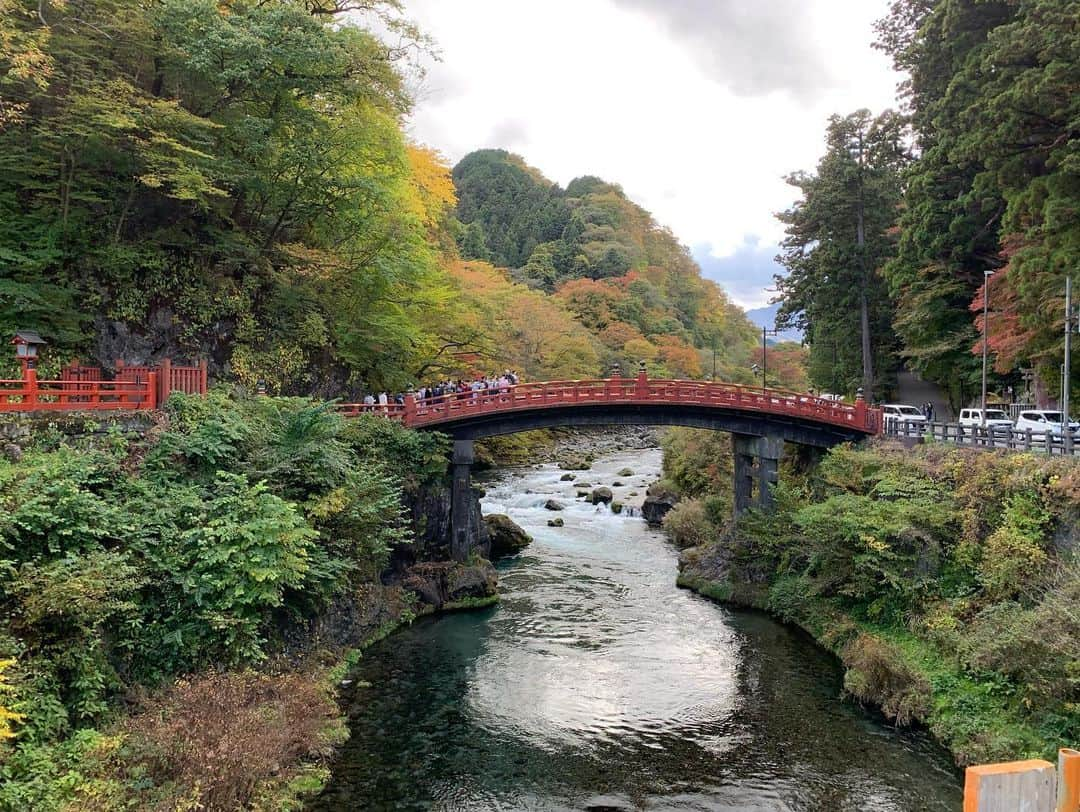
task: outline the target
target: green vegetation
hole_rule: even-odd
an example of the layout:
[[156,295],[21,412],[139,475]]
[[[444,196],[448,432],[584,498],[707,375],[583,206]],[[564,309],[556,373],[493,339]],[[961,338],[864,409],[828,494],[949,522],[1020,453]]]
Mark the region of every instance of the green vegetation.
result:
[[902,139],[902,119],[891,111],[873,119],[865,109],[846,117],[833,116],[828,129],[827,150],[814,175],[795,173],[787,181],[801,192],[801,203],[779,216],[788,229],[781,259],[789,274],[776,278],[783,304],[777,322],[802,328],[809,347],[808,372],[815,385],[829,392],[847,393],[862,385],[868,398],[878,389],[878,381],[888,381],[896,372],[895,346],[890,322],[892,314],[886,283],[876,271],[894,254],[891,233],[901,192],[900,173],[906,159]]
[[678,534],[709,537],[707,542],[685,553],[680,583],[719,600],[761,608],[803,627],[838,655],[846,667],[845,688],[856,699],[877,705],[901,724],[921,720],[951,749],[960,764],[1047,756],[1080,737],[1080,625],[1075,609],[1080,581],[1075,529],[1080,468],[1074,461],[950,450],[931,445],[912,452],[887,448],[836,448],[806,475],[790,469],[776,492],[778,508],[773,515],[752,512],[730,526],[695,508],[675,524]]
[[[1080,36],[1075,25],[1080,6],[1076,0],[893,0],[889,14],[877,25],[878,45],[908,77],[899,90],[913,151],[910,161],[896,162],[891,155],[879,161],[874,154],[875,128],[882,133],[901,125],[897,115],[888,111],[866,130],[866,114],[832,119],[828,149],[816,176],[794,175],[805,199],[781,218],[790,227],[784,262],[792,271],[791,282],[781,282],[788,321],[805,321],[811,346],[811,380],[815,386],[846,392],[869,377],[861,366],[863,356],[873,359],[877,392],[890,387],[896,352],[912,368],[948,390],[955,407],[966,404],[978,387],[982,331],[987,331],[995,362],[996,385],[1021,387],[1020,368],[1034,368],[1042,385],[1052,392],[1060,389],[1064,278],[1080,265],[1078,140],[1074,129],[1080,107],[1075,88],[1080,78]],[[870,353],[859,353],[850,339],[858,333],[856,300],[861,290],[868,295]],[[803,286],[825,265],[832,281],[855,280],[841,300],[841,288]],[[982,325],[981,310],[985,271],[996,272],[989,285],[990,324]],[[853,252],[860,205],[866,218],[866,248]],[[861,132],[865,137],[856,149],[845,152],[841,132]],[[827,234],[842,235],[838,244],[810,242]],[[824,362],[835,353],[841,374]],[[900,341],[895,347],[888,327],[890,320]]]
[[[293,780],[296,763],[325,757],[330,740],[320,732],[337,716],[332,698],[301,689],[304,678],[243,676],[243,667],[266,662],[288,622],[309,618],[378,576],[387,566],[390,548],[411,539],[402,506],[402,488],[439,480],[445,471],[445,440],[413,433],[375,416],[345,421],[325,406],[298,399],[235,400],[215,391],[206,397],[174,395],[167,404],[168,420],[152,441],[134,444],[115,433],[81,446],[47,444],[29,449],[18,464],[0,461],[0,593],[4,622],[0,630],[0,711],[5,741],[0,742],[0,809],[51,809],[77,802],[100,809],[120,807],[125,799],[144,807],[180,792],[215,808],[232,808],[217,793],[240,793],[250,804],[279,779]],[[233,675],[209,674],[150,698],[148,713],[117,721],[117,700],[140,686],[156,686],[178,676],[226,666],[242,669]],[[210,758],[215,731],[234,744],[238,762],[221,761],[213,774],[201,759]],[[267,766],[256,770],[244,759],[263,758]],[[199,741],[179,737],[184,730],[198,730]],[[250,783],[230,785],[249,772]]]
[[415,68],[409,55],[428,43],[405,19],[399,0],[347,3],[318,0],[166,0],[142,5],[110,0],[85,4],[0,0],[0,335],[18,328],[38,329],[49,342],[46,375],[70,358],[140,362],[165,357],[209,357],[213,374],[252,387],[261,378],[274,393],[347,397],[513,366],[529,379],[596,378],[618,360],[629,373],[645,358],[656,375],[701,376],[716,347],[718,372],[749,383],[754,328],[716,286],[704,281],[687,251],[614,185],[584,177],[559,190],[513,155],[474,152],[451,173],[435,152],[408,141],[404,131]]

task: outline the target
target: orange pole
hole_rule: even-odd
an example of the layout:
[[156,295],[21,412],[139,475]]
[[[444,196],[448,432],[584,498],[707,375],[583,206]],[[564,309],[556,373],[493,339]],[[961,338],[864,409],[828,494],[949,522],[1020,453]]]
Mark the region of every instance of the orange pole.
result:
[[200,389],[199,394],[206,394],[208,389],[208,361],[204,358],[199,361],[200,381],[199,385]]
[[1059,752],[1057,812],[1080,812],[1080,750],[1061,748]]

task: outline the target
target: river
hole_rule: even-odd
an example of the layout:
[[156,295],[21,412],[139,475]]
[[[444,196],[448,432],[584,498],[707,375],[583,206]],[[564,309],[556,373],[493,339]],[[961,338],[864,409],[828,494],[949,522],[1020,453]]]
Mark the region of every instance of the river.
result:
[[[506,512],[535,538],[523,555],[500,563],[501,605],[486,611],[448,615],[419,622],[370,649],[352,676],[358,684],[349,701],[351,739],[341,749],[331,784],[316,809],[554,810],[956,810],[961,804],[960,782],[947,754],[921,733],[895,730],[841,698],[842,676],[835,660],[802,634],[758,614],[731,611],[675,586],[677,551],[638,517],[575,501],[575,490],[554,466],[500,472],[486,483],[485,513]],[[578,477],[594,486],[623,480],[615,498],[639,504],[647,483],[659,476],[659,450],[610,454]],[[557,514],[542,507],[552,497],[568,506]],[[546,525],[555,515],[565,520],[562,529]],[[616,475],[628,466],[635,476]]]

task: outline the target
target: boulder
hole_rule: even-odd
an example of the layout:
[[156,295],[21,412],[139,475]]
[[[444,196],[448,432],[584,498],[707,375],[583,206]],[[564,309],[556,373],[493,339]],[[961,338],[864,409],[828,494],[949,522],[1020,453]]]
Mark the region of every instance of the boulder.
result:
[[610,504],[613,499],[613,494],[610,488],[602,486],[594,489],[589,497],[589,501],[593,504]]
[[22,449],[18,444],[12,443],[8,443],[3,446],[2,451],[2,456],[10,462],[18,462],[22,459],[23,453]]
[[611,509],[614,514],[622,514],[624,507],[623,503],[614,500],[611,504]]
[[550,527],[564,527],[564,520],[560,517],[548,520],[547,525]]
[[572,473],[565,473],[560,477],[560,481],[565,482],[572,481],[576,479],[576,475]]
[[455,562],[421,562],[408,569],[401,580],[401,587],[413,593],[424,603],[438,609],[460,602],[491,598],[497,591],[497,574],[490,562],[480,559],[475,563],[468,564]]
[[483,520],[490,540],[491,548],[491,558],[495,559],[499,557],[517,554],[533,540],[525,531],[506,515],[498,514],[484,516]]
[[592,487],[591,483],[585,482],[578,482],[574,485],[579,491],[584,490],[591,489]]
[[642,505],[642,514],[650,526],[658,527],[662,525],[664,517],[672,510],[679,500],[679,496],[676,492],[660,483],[655,483],[648,488],[646,497]]
[[546,501],[544,506],[546,510],[553,511],[561,511],[565,509],[565,505],[562,503],[554,499],[550,499]]
[[624,477],[630,477],[635,475],[633,469],[626,467],[621,469],[617,472],[617,476]]
[[568,456],[558,460],[558,468],[565,470],[587,470],[591,468],[592,462],[588,457],[580,456]]
[[625,484],[622,482],[617,480],[612,483],[612,487],[621,487]]

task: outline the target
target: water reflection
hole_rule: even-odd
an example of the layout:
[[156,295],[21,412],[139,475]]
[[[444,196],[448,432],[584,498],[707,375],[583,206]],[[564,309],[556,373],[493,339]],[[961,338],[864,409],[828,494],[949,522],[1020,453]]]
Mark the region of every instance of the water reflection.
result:
[[[756,614],[733,613],[674,587],[676,552],[640,521],[574,500],[574,489],[553,467],[504,476],[490,486],[485,511],[506,511],[537,539],[527,554],[501,566],[502,605],[486,612],[435,618],[390,638],[368,653],[356,676],[371,686],[357,689],[349,707],[352,738],[343,749],[332,785],[316,805],[320,809],[558,810],[604,809],[695,810],[946,810],[959,806],[958,780],[945,754],[921,736],[896,733],[840,700],[840,676],[833,660],[797,633]],[[593,485],[612,485],[618,470],[629,464],[636,472],[615,496],[630,503],[660,466],[657,451],[610,457],[585,474]],[[568,504],[562,528],[548,528],[544,502],[553,496]]]

